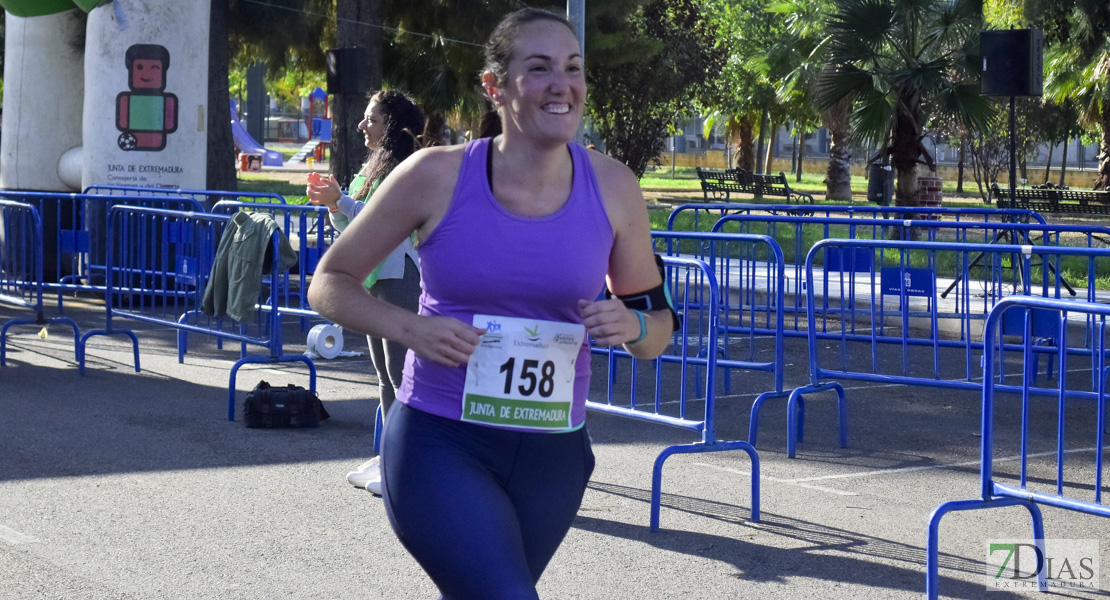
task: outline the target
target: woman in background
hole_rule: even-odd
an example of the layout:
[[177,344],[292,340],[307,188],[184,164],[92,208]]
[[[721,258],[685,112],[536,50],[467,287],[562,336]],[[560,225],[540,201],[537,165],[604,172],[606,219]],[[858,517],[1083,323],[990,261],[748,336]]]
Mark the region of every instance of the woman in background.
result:
[[[308,177],[307,195],[311,204],[326,205],[331,212],[332,223],[340,231],[344,230],[386,176],[421,145],[418,137],[424,132],[425,122],[423,114],[412,100],[397,90],[382,90],[371,96],[363,119],[358,125],[369,151],[367,160],[350,185],[349,194],[343,194],[333,175],[325,179],[314,173]],[[417,310],[420,288],[419,259],[411,237],[407,237],[365,278],[364,286],[374,297],[413,312]],[[389,412],[401,383],[406,351],[402,344],[368,334],[367,339],[374,368],[377,374],[383,419]],[[380,458],[376,456],[346,475],[348,482],[357,487],[362,487],[377,495],[381,494]]]

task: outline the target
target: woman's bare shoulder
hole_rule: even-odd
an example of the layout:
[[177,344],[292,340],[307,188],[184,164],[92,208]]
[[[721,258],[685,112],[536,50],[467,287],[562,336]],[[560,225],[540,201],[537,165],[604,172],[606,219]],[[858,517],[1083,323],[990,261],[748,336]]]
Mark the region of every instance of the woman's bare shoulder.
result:
[[404,168],[404,172],[413,172],[420,177],[425,178],[441,174],[457,174],[465,152],[465,145],[452,145],[450,146],[440,146],[425,148],[417,151],[399,165],[398,169]]
[[607,204],[615,202],[619,205],[625,205],[630,202],[642,206],[643,199],[638,180],[633,172],[626,165],[611,157],[596,151],[591,150],[588,155],[602,194]]

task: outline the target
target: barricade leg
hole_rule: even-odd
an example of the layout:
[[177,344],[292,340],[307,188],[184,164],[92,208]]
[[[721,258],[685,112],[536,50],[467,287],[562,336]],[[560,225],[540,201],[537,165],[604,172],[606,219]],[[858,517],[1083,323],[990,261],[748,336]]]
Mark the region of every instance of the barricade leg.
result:
[[313,362],[307,357],[303,355],[288,355],[275,358],[267,356],[250,356],[242,358],[235,363],[231,370],[229,384],[228,415],[228,421],[235,421],[236,376],[239,368],[247,364],[253,364],[283,362],[303,362],[308,366],[310,375],[310,383],[309,390],[315,393],[316,381],[316,370]]
[[45,320],[41,315],[36,319],[24,319],[18,318],[7,321],[0,329],[0,366],[6,366],[6,346],[7,332],[10,327],[14,325],[22,325],[26,324],[37,325],[45,327],[49,324],[54,323],[63,323],[73,328],[74,336],[74,345],[75,359],[83,369],[83,354],[79,348],[80,338],[79,329],[77,324],[73,319],[66,317],[52,317]]
[[[1043,554],[1043,542],[1044,538],[1043,521],[1040,509],[1034,502],[1016,498],[999,498],[987,500],[980,499],[952,501],[946,502],[937,507],[930,517],[927,530],[927,557],[926,592],[928,600],[937,600],[939,593],[939,571],[938,544],[940,520],[947,512],[1020,505],[1028,509],[1032,519],[1034,543]],[[1045,575],[1043,569],[1037,576],[1039,589],[1046,589]]]
[[686,445],[672,446],[664,449],[656,459],[653,470],[651,500],[650,531],[658,531],[661,502],[661,490],[663,465],[667,458],[674,454],[688,454],[734,450],[743,450],[749,455],[752,465],[751,502],[751,517],[753,522],[758,522],[760,517],[759,486],[759,464],[758,453],[751,444],[741,441],[731,441],[712,444],[698,443]]
[[[188,331],[183,328],[178,328],[177,335],[178,362],[184,364],[184,357],[187,353],[188,349]],[[177,318],[177,324],[188,325],[194,316],[198,317],[203,314],[199,311],[194,310],[192,311],[187,311]],[[222,338],[217,337],[218,348],[222,348]]]
[[764,402],[771,399],[788,397],[789,392],[780,392],[773,391],[760,394],[753,403],[750,416],[748,442],[753,446],[757,446],[757,435],[759,419],[759,412]]
[[847,447],[846,396],[842,386],[834,381],[820,385],[798,388],[792,391],[788,397],[787,416],[787,454],[789,458],[794,458],[796,454],[796,445],[802,438],[802,432],[804,424],[804,401],[803,394],[833,389],[837,394],[837,399],[840,447]]
[[133,348],[134,368],[136,373],[140,372],[139,343],[136,335],[130,330],[117,330],[104,329],[100,330],[92,330],[86,333],[81,339],[79,345],[80,360],[79,361],[79,375],[85,375],[85,347],[89,338],[99,335],[128,335],[131,339]]

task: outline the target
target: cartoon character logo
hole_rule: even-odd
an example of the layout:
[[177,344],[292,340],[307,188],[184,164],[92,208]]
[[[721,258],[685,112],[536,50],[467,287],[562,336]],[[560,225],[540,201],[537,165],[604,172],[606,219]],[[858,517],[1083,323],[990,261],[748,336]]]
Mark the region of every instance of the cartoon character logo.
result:
[[117,141],[120,148],[124,150],[160,151],[166,147],[167,134],[176,132],[178,103],[175,95],[164,92],[166,85],[166,74],[170,61],[170,54],[164,46],[153,44],[136,44],[129,47],[125,54],[125,64],[129,73],[128,84],[130,91],[120,92],[116,99],[116,127],[122,132]]

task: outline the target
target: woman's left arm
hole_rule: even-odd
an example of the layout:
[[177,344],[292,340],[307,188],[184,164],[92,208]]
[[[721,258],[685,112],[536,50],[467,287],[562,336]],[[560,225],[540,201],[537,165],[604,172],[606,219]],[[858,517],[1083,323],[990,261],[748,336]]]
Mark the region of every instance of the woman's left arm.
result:
[[673,330],[672,314],[669,308],[640,312],[627,308],[618,297],[646,292],[663,284],[654,256],[650,234],[650,223],[644,198],[634,174],[622,163],[596,152],[591,152],[590,156],[614,233],[614,241],[609,260],[607,283],[614,298],[598,301],[581,301],[580,305],[587,331],[599,345],[622,345],[636,358],[649,359],[659,356],[669,344]]

